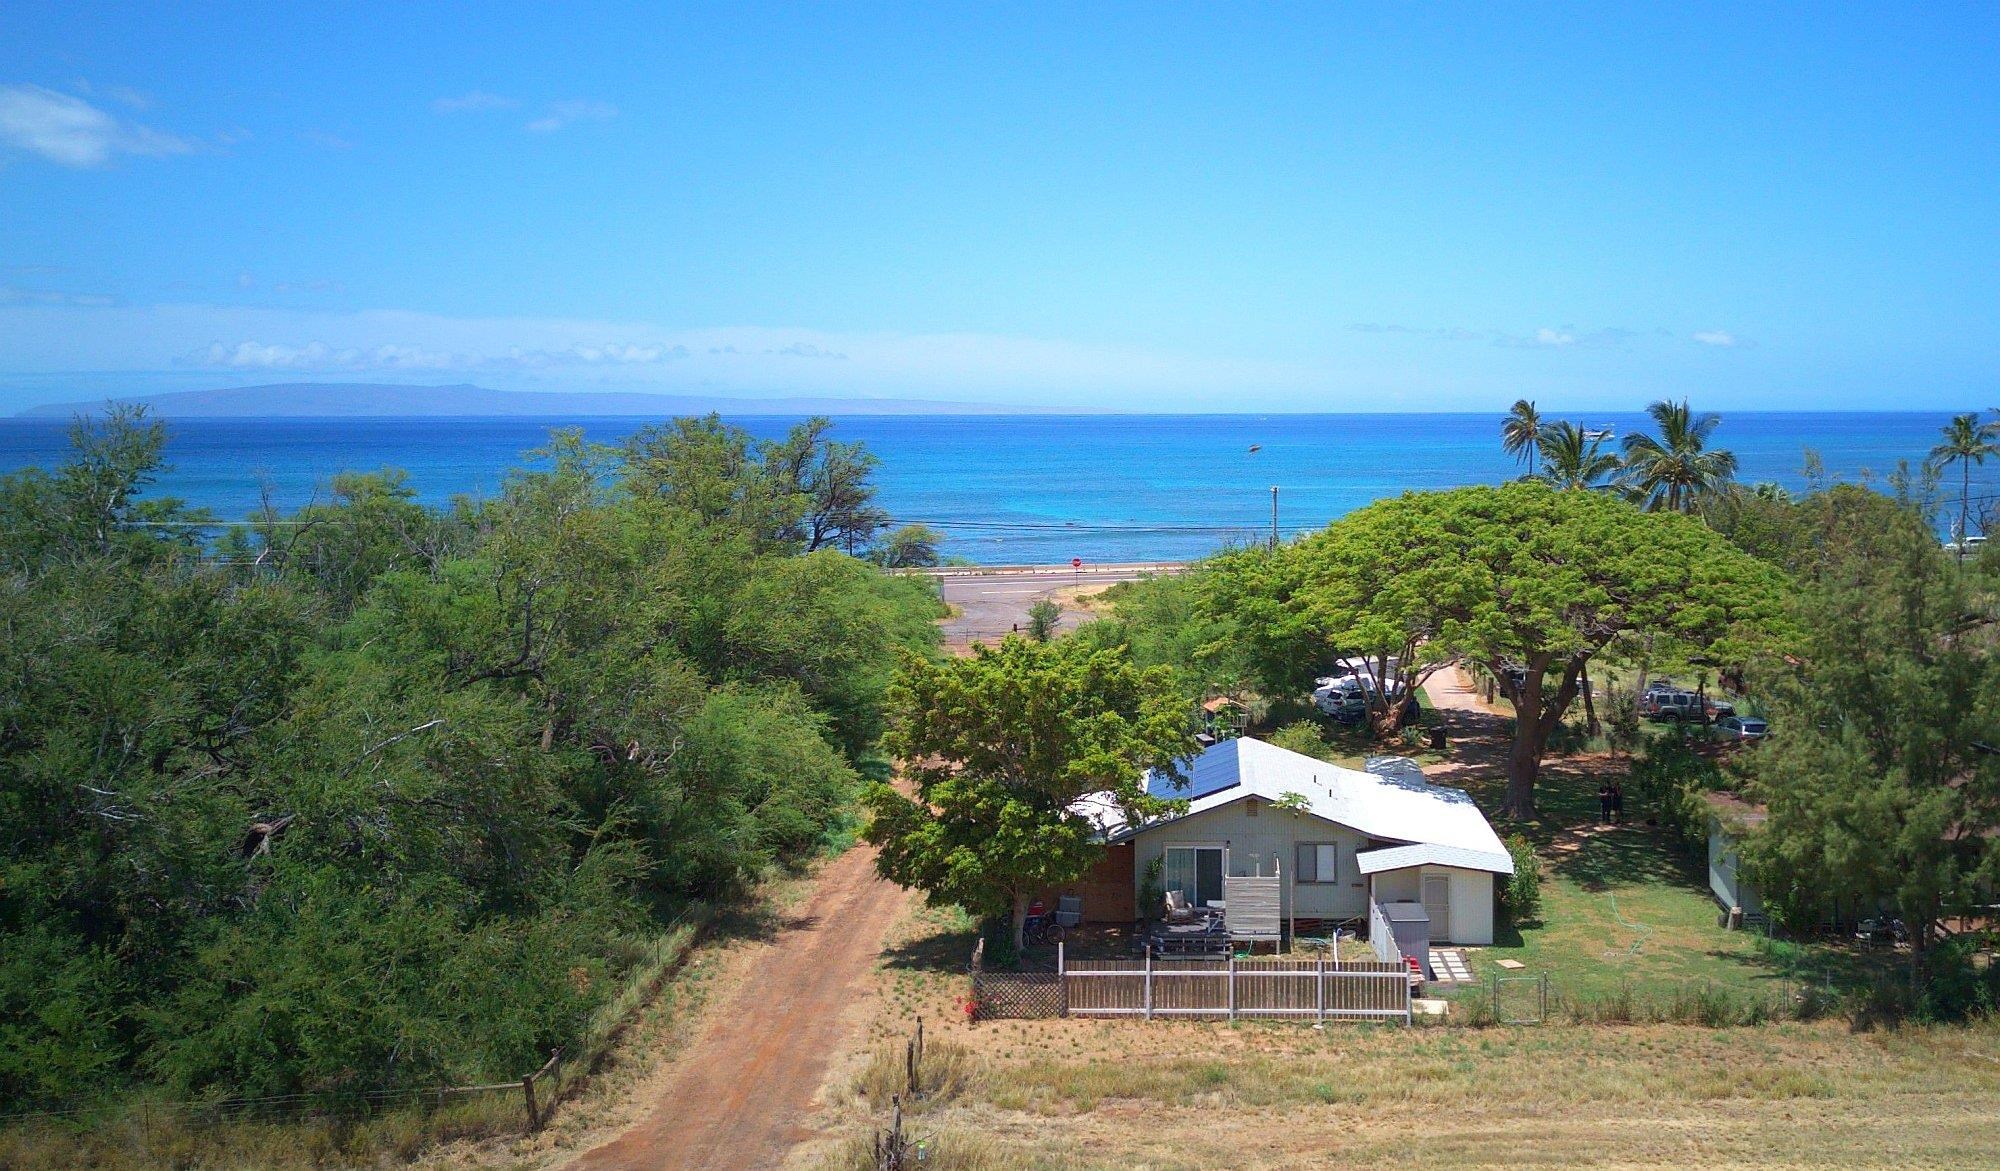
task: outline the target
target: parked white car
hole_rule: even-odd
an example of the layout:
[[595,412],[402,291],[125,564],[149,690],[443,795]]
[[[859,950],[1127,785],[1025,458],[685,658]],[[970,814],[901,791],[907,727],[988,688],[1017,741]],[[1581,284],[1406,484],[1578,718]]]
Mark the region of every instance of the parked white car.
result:
[[1767,722],[1760,718],[1743,716],[1729,715],[1717,720],[1713,729],[1714,734],[1723,738],[1732,738],[1740,740],[1760,740],[1769,736],[1769,728]]

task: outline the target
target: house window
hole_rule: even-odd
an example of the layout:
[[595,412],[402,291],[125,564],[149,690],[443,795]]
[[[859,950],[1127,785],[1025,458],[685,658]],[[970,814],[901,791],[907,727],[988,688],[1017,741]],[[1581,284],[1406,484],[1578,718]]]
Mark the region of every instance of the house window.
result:
[[1313,843],[1301,842],[1296,845],[1296,881],[1302,883],[1332,883],[1338,881],[1337,846],[1333,843]]

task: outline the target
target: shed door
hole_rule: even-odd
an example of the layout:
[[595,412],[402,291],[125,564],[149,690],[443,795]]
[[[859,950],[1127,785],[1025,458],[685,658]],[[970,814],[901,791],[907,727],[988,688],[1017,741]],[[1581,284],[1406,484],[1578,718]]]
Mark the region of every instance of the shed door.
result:
[[1447,941],[1452,938],[1450,923],[1450,880],[1448,875],[1425,875],[1422,884],[1422,902],[1430,922],[1430,938],[1435,941]]

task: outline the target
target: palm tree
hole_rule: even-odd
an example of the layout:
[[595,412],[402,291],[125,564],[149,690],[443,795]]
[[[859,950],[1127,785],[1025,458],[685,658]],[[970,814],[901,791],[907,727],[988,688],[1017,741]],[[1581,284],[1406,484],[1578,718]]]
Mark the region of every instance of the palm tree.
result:
[[1559,421],[1543,431],[1538,444],[1542,458],[1541,478],[1560,489],[1585,489],[1597,487],[1619,468],[1617,455],[1601,451],[1604,440],[1602,433],[1589,433],[1569,421]]
[[1929,452],[1929,462],[1933,469],[1943,471],[1955,462],[1962,469],[1961,508],[1957,529],[1958,552],[1962,560],[1969,516],[1969,476],[1972,465],[1982,464],[1987,456],[2000,455],[2000,446],[1993,441],[2000,432],[2000,426],[1992,423],[1981,426],[1976,413],[1966,413],[1955,416],[1942,430],[1943,441]]
[[1737,458],[1727,450],[1707,450],[1708,441],[1721,419],[1716,413],[1692,414],[1686,401],[1659,400],[1646,409],[1660,431],[1659,438],[1638,432],[1624,438],[1624,481],[1627,492],[1650,511],[1691,511],[1702,499],[1727,487],[1737,470]]
[[1528,464],[1529,476],[1535,475],[1535,458],[1544,428],[1535,403],[1524,398],[1516,401],[1502,425],[1503,450]]

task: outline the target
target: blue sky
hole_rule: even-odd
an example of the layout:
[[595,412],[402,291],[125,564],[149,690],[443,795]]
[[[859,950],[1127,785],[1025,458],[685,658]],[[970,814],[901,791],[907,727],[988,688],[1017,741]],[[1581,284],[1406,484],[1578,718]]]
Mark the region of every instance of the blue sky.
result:
[[12,1],[0,9],[0,409],[101,394],[287,381],[472,382],[502,388],[913,397],[1140,410],[1487,410],[1527,394],[1554,408],[1631,408],[1668,393],[1711,407],[1979,409],[2000,401],[2000,6],[1491,6],[674,6],[327,6],[108,6]]

